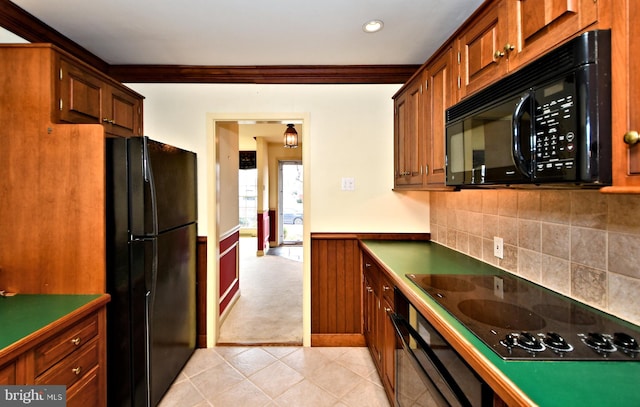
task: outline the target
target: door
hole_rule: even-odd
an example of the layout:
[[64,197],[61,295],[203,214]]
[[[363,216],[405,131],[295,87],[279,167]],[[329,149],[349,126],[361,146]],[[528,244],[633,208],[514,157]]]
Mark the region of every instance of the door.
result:
[[157,272],[151,283],[148,300],[149,318],[151,406],[157,404],[187,361],[195,348],[196,333],[195,300],[195,249],[197,236],[196,225],[192,224],[162,233],[157,238],[158,251]]
[[280,241],[284,244],[301,244],[303,236],[303,167],[301,161],[296,160],[294,161],[279,161],[278,181],[279,205],[279,221]]

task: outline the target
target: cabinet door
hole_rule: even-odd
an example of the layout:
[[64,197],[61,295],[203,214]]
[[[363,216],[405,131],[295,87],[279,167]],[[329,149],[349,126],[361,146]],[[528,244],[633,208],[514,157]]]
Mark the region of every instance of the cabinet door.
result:
[[471,25],[458,36],[458,45],[460,64],[460,98],[464,97],[478,90],[499,78],[508,72],[508,64],[503,48],[507,41],[507,35],[508,27],[505,0],[501,0],[494,3],[478,16]]
[[393,307],[387,300],[383,300],[384,305],[383,312],[381,312],[382,321],[381,330],[381,335],[382,347],[381,345],[383,372],[382,377],[385,387],[389,394],[393,394],[395,387],[395,362],[396,340],[395,330],[391,319],[391,315],[393,312]]
[[106,99],[105,108],[103,114],[103,123],[105,124],[107,133],[119,136],[126,137],[136,135],[140,135],[141,130],[140,127],[141,116],[139,99],[138,99],[123,91],[109,85],[107,93],[105,92]]
[[377,342],[375,336],[377,329],[376,313],[377,301],[374,290],[374,287],[370,278],[365,274],[363,279],[364,289],[363,294],[364,292],[363,317],[364,319],[363,324],[364,334],[367,345],[368,346],[376,364],[378,364],[378,353]]
[[444,186],[445,180],[445,110],[452,105],[455,91],[455,75],[453,75],[453,51],[450,47],[426,69],[426,84],[427,90],[424,94],[425,118],[425,138],[427,162],[425,169],[427,185],[431,187],[436,186]]
[[507,49],[509,61],[509,69],[512,70],[541,55],[555,46],[595,23],[598,19],[598,2],[591,0],[508,0],[509,36],[507,44],[513,46],[513,50]]
[[62,59],[60,63],[60,92],[58,101],[61,121],[80,124],[101,123],[101,118],[103,94],[103,81],[89,72]]
[[396,98],[395,107],[395,126],[394,139],[395,161],[395,187],[409,186],[421,186],[423,182],[423,173],[422,169],[423,161],[423,136],[422,77],[418,76],[410,83],[402,94]]
[[14,361],[8,364],[0,367],[0,385],[16,385],[16,365]]
[[634,59],[640,52],[640,36],[630,34],[634,29],[636,23],[640,17],[640,2],[636,0],[626,0],[613,9],[612,44],[612,49],[616,50],[612,55],[612,152],[613,187],[605,188],[604,192],[640,193],[640,142],[633,143],[633,138],[627,139],[626,134],[632,135],[640,133],[640,70],[640,65],[636,64]]

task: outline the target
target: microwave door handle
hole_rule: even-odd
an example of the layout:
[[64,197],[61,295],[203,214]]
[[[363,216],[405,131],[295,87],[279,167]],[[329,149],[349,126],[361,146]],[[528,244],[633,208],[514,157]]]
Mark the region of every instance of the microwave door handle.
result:
[[527,92],[521,99],[514,111],[512,119],[512,155],[516,168],[521,171],[521,173],[531,178],[531,171],[527,168],[527,164],[522,151],[522,141],[521,120],[526,111],[526,104],[532,96],[531,92]]

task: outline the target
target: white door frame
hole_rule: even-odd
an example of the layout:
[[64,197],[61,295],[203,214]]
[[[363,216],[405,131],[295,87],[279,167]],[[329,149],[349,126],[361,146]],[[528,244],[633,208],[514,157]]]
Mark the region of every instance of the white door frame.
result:
[[218,341],[220,323],[219,308],[219,261],[220,252],[219,241],[220,237],[219,222],[219,196],[217,192],[219,187],[219,178],[216,169],[219,163],[218,150],[218,137],[216,133],[216,121],[245,121],[249,120],[264,121],[278,121],[299,120],[303,121],[302,132],[302,161],[305,167],[303,178],[303,193],[305,198],[303,202],[303,211],[305,215],[303,221],[303,332],[303,346],[311,346],[311,303],[310,236],[309,227],[311,218],[310,213],[309,171],[311,163],[310,158],[310,113],[296,113],[208,113],[206,118],[207,134],[207,174],[206,178],[208,207],[207,208],[208,221],[207,232],[207,294],[207,326],[206,330],[207,340],[207,347],[214,347]]

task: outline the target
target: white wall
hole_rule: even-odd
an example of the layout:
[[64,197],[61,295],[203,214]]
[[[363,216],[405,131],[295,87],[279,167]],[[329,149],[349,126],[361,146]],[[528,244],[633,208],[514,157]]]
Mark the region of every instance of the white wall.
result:
[[[267,85],[235,84],[126,84],[146,97],[144,104],[144,133],[154,139],[198,152],[199,201],[199,235],[207,235],[207,189],[213,180],[207,180],[207,114],[232,114],[297,112],[309,114],[310,120],[308,131],[310,140],[301,140],[309,147],[309,156],[304,163],[305,173],[309,172],[309,193],[304,200],[310,200],[309,225],[310,232],[429,232],[429,215],[428,192],[402,193],[393,192],[393,104],[391,98],[400,85]],[[354,177],[355,191],[341,191],[341,177]]]

